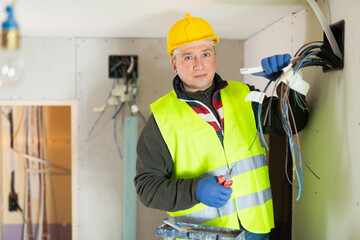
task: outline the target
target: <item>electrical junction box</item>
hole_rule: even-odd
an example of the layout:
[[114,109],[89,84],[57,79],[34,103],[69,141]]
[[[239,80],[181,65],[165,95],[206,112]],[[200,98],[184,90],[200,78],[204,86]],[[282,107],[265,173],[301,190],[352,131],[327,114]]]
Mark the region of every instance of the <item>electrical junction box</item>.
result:
[[[345,22],[346,21],[342,20],[338,22],[330,25],[330,28],[334,35],[336,41],[338,45],[342,55],[341,63],[339,68],[333,68],[331,69],[327,67],[323,67],[323,72],[327,72],[332,70],[336,70],[343,69],[344,63],[344,51],[345,33]],[[325,32],[324,35],[324,43],[330,44],[327,38]]]
[[18,195],[15,193],[10,193],[9,196],[9,206],[8,210],[11,212],[12,211],[17,211],[18,207]]
[[135,74],[135,77],[138,78],[138,56],[134,55],[109,55],[109,70],[108,74],[109,78],[113,79],[117,79],[121,78],[125,79],[129,78],[133,78],[133,74]]

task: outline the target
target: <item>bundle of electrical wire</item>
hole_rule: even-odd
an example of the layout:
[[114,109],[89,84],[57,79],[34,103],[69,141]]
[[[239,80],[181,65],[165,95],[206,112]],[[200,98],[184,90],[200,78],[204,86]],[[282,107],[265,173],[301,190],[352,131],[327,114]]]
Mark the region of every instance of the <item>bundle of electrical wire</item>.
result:
[[[267,108],[263,124],[261,124],[261,107],[262,103],[259,103],[258,112],[258,132],[265,147],[268,149],[268,145],[267,145],[263,135],[262,126],[265,126],[268,117],[269,119],[269,125],[271,121],[271,111],[269,111],[274,93],[275,90],[281,82],[283,83],[280,87],[281,89],[279,98],[281,111],[282,123],[283,128],[286,134],[287,142],[286,150],[285,171],[289,183],[299,189],[296,200],[300,199],[301,194],[303,187],[303,163],[310,170],[315,177],[319,178],[310,167],[310,163],[302,153],[294,116],[289,103],[290,99],[290,95],[294,97],[297,104],[304,111],[310,111],[305,100],[302,96],[295,91],[291,95],[290,92],[291,88],[288,82],[281,81],[281,75],[275,82],[275,86],[271,96],[270,102]],[[331,49],[330,45],[320,41],[316,41],[305,44],[299,49],[291,60],[291,67],[293,71],[293,76],[295,76],[301,68],[312,66],[321,66],[327,69],[338,69],[342,68],[342,60],[335,55]],[[291,181],[287,172],[288,156],[288,149],[290,149],[293,168],[293,178]],[[269,81],[263,91],[264,94],[269,86],[274,81]],[[297,180],[297,184],[295,184],[295,176]]]
[[343,63],[341,59],[337,56],[333,52],[330,45],[324,42],[320,41],[313,41],[302,46],[295,54],[293,60],[292,58],[293,69],[299,70],[298,69],[310,66],[321,66],[327,69],[340,69],[343,67]]
[[[114,107],[114,112],[111,118],[113,121],[113,136],[117,150],[121,159],[123,159],[122,152],[118,141],[117,130],[117,121],[120,113],[125,111],[125,102],[127,101],[130,109],[131,116],[137,113],[145,124],[146,118],[142,113],[137,106],[136,99],[137,99],[138,81],[134,67],[134,59],[135,58],[131,57],[125,61],[120,61],[114,65],[110,71],[112,73],[114,73],[114,77],[113,84],[111,88],[107,98],[105,102],[104,108],[100,110],[100,113],[90,129],[86,138],[85,143],[89,140],[95,128],[104,114],[105,112],[106,106],[108,106],[108,102],[111,97],[115,97],[117,103]],[[125,85],[125,94],[129,96],[129,99],[123,102],[118,96],[113,96],[113,90],[120,85]],[[119,80],[123,80],[122,84]]]

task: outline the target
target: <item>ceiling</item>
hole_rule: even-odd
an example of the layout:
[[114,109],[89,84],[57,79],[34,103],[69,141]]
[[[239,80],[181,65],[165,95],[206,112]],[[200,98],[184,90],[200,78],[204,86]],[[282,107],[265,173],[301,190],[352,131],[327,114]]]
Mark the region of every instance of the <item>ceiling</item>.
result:
[[[246,39],[287,15],[300,11],[307,6],[306,0],[132,0],[128,1],[120,0],[18,0],[15,6],[15,16],[18,21],[22,36],[42,36],[89,37],[110,37],[165,38],[168,30],[174,22],[182,18],[187,11],[193,16],[204,18],[211,24],[215,32],[220,38],[233,39]],[[0,8],[0,20],[5,20],[5,3],[1,3]]]

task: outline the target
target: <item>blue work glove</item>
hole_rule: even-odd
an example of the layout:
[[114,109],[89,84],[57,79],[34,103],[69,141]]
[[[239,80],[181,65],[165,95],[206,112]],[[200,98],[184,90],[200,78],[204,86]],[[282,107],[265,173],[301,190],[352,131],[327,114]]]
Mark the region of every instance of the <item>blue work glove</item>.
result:
[[291,57],[289,54],[284,54],[282,55],[275,55],[267,58],[263,58],[261,62],[262,67],[264,70],[263,72],[253,73],[252,75],[265,77],[266,78],[272,81],[274,81],[281,75],[282,71],[282,69],[288,65],[289,65]]
[[230,187],[225,187],[217,183],[217,177],[215,176],[211,176],[202,179],[198,182],[196,194],[197,199],[204,204],[211,207],[219,208],[223,206],[227,203],[231,196],[232,190]]

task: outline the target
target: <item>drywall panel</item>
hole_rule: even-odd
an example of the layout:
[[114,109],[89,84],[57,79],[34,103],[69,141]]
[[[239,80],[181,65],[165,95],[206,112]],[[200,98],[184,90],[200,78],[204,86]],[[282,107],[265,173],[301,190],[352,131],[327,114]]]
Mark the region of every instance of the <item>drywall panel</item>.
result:
[[240,75],[239,72],[240,67],[244,64],[243,61],[244,52],[243,41],[241,40],[229,40],[220,38],[219,45],[218,43],[215,47],[217,54],[216,60],[217,72],[224,80],[243,81],[243,76]]
[[[325,73],[319,67],[310,67],[302,70],[305,79],[311,85],[307,98],[310,109],[310,117],[306,128],[299,134],[302,152],[311,163],[311,168],[320,176],[321,180],[317,180],[308,170],[304,168],[304,185],[300,200],[295,201],[298,191],[297,187],[293,189],[294,196],[293,201],[293,239],[297,240],[310,239],[322,240],[343,239],[357,239],[360,234],[360,230],[357,226],[360,221],[360,188],[357,184],[360,180],[360,164],[358,160],[359,152],[357,139],[360,133],[360,111],[357,106],[360,101],[358,92],[359,86],[358,77],[360,73],[359,66],[360,61],[358,43],[360,39],[357,24],[359,20],[359,16],[356,10],[360,8],[360,3],[353,1],[316,1],[332,24],[344,18],[346,23],[345,32],[345,66],[343,70]],[[291,16],[291,20],[286,24],[279,22],[269,28],[278,29],[271,32],[267,29],[245,42],[245,64],[253,58],[249,54],[257,56],[264,56],[265,49],[259,49],[260,43],[277,46],[277,40],[270,40],[275,36],[284,34],[284,28],[289,30],[290,40],[278,49],[284,52],[294,53],[304,44],[308,42],[323,39],[322,29],[312,10],[308,8]],[[248,80],[252,83],[258,80]]]
[[[113,83],[108,77],[108,55],[138,55],[139,82],[138,103],[140,109],[147,118],[149,114],[149,104],[168,92],[172,90],[172,80],[175,75],[170,64],[169,58],[166,54],[166,39],[115,39],[79,38],[76,42],[77,66],[77,93],[79,104],[79,160],[78,179],[79,183],[78,196],[78,223],[79,239],[119,239],[123,230],[122,225],[122,194],[123,184],[133,184],[133,178],[124,183],[122,175],[123,167],[123,160],[119,156],[113,139],[113,122],[111,118],[115,108],[107,108],[104,114],[87,142],[85,140],[99,113],[94,112],[92,108],[102,106],[105,102]],[[216,46],[217,54],[218,71],[224,79],[235,80],[240,80],[238,69],[242,62],[242,52],[243,42],[235,40],[223,40]],[[155,228],[162,224],[163,218],[167,216],[166,212],[147,208],[138,201],[137,216],[137,239],[159,239],[154,236]],[[123,147],[124,125],[124,114],[118,118],[118,127],[116,131],[118,135],[119,145]],[[139,118],[139,133],[144,124]],[[126,105],[125,115],[129,115],[129,110]]]
[[[261,66],[261,59],[267,57],[277,54],[291,53],[292,16],[289,15],[278,22],[270,26],[250,39],[244,42],[244,65],[240,68],[247,68]],[[250,84],[255,85],[258,89],[263,90],[268,82],[267,79],[251,75],[244,75],[244,82]],[[267,95],[271,95],[273,88],[271,84],[267,91]]]
[[[108,55],[138,55],[139,87],[137,104],[146,117],[149,113],[148,104],[163,95],[171,89],[171,79],[173,75],[164,47],[166,43],[162,40],[114,39],[80,38],[76,42],[77,64],[77,94],[79,102],[79,152],[78,181],[79,186],[78,193],[78,229],[79,239],[119,239],[122,234],[122,215],[123,198],[122,193],[124,184],[133,184],[133,179],[128,179],[126,183],[123,180],[123,160],[118,153],[113,136],[114,130],[112,116],[115,112],[114,106],[107,108],[89,139],[85,142],[88,134],[99,114],[93,111],[93,107],[99,107],[106,103],[107,97],[113,85],[113,80],[108,78]],[[151,239],[155,228],[166,214],[159,212],[150,212],[153,221],[143,222],[141,209],[138,213],[138,234],[148,234],[144,237],[137,237],[141,239]],[[117,126],[116,130],[120,147],[123,155],[124,138],[124,115],[120,115],[117,120]],[[129,115],[129,109],[125,104],[125,115]],[[142,129],[142,121],[138,126]]]
[[[311,167],[320,177],[320,181],[315,178],[304,169],[304,185],[300,201],[295,201],[296,195],[299,189],[294,189],[293,220],[293,239],[301,239],[305,238],[312,239],[330,239],[326,237],[326,227],[329,220],[327,211],[324,207],[330,199],[325,199],[327,188],[332,179],[326,176],[330,169],[328,163],[333,162],[326,156],[330,150],[325,150],[329,144],[333,139],[333,132],[334,122],[329,125],[332,120],[327,119],[325,111],[331,111],[333,115],[335,112],[330,110],[334,103],[335,99],[326,102],[321,99],[323,94],[327,94],[326,86],[330,85],[335,86],[335,81],[329,82],[329,75],[336,74],[335,72],[330,74],[324,74],[321,68],[315,67],[302,69],[304,79],[311,85],[307,98],[311,113],[309,121],[306,128],[301,133],[301,147],[305,155],[311,163]],[[307,9],[294,16],[294,37],[293,46],[295,50],[305,43],[317,40],[323,40],[322,29],[315,15],[311,9]]]
[[[21,37],[21,45],[20,54],[25,63],[24,75],[17,84],[11,86],[3,85],[0,89],[0,99],[3,100],[35,100],[46,99],[67,100],[75,98],[75,61],[74,38],[59,38],[29,37]],[[0,50],[0,57],[3,53]]]
[[[360,165],[358,160],[359,152],[357,139],[360,133],[360,111],[357,106],[360,101],[358,90],[360,86],[358,79],[360,72],[359,68],[360,58],[358,45],[360,38],[358,27],[359,16],[356,10],[360,8],[360,3],[355,1],[330,1],[322,7],[325,13],[331,17],[331,24],[344,18],[345,22],[345,52],[344,57],[345,65],[343,70],[324,74],[320,69],[308,73],[307,77],[311,84],[311,91],[309,96],[311,101],[311,119],[301,138],[303,145],[304,152],[312,163],[312,167],[320,175],[321,181],[316,180],[307,170],[305,176],[304,191],[302,199],[294,205],[294,231],[295,239],[357,239],[360,233],[358,226],[360,209],[360,189],[358,183],[360,179],[359,173]],[[308,36],[315,35],[319,28],[311,10],[310,10],[294,22],[294,27],[303,33],[303,26],[306,26]]]

